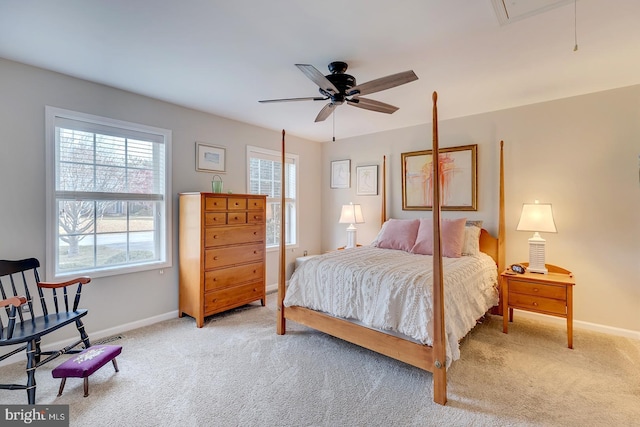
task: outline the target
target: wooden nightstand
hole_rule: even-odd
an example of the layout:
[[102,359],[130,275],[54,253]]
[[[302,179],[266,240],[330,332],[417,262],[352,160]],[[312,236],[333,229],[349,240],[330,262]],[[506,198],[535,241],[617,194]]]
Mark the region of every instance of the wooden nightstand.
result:
[[[529,273],[517,274],[508,269],[501,273],[500,277],[503,309],[503,332],[508,334],[508,322],[513,320],[513,308],[565,318],[567,319],[568,348],[573,348],[573,289],[575,282],[571,272],[557,266],[546,264],[549,274]],[[529,263],[520,263],[526,267]]]

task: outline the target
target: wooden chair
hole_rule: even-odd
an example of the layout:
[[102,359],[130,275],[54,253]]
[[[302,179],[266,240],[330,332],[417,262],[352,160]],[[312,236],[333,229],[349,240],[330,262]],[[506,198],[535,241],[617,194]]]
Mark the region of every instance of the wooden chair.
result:
[[[0,389],[17,390],[15,389],[27,390],[28,404],[35,404],[36,387],[35,370],[39,367],[65,353],[78,353],[82,349],[73,349],[82,343],[86,349],[91,346],[88,335],[85,331],[81,318],[89,312],[85,309],[78,309],[83,286],[92,280],[88,277],[81,277],[64,282],[56,283],[40,282],[38,271],[39,261],[33,258],[16,261],[0,260],[0,289],[2,300],[0,304],[0,346],[12,346],[11,350],[0,356],[1,361],[26,349],[27,363],[26,367],[27,377],[27,384],[0,384]],[[42,337],[67,325],[75,323],[81,339],[65,348],[54,351],[41,351],[41,341]],[[73,292],[73,285],[77,285],[75,289],[75,296],[70,296]],[[73,298],[73,306],[69,306],[69,298]],[[41,361],[43,355],[49,356]],[[53,310],[48,309],[52,304]]]

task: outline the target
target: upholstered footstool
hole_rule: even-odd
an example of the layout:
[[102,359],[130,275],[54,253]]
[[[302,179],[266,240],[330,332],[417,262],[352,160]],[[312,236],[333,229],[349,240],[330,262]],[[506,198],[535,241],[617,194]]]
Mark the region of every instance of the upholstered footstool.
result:
[[88,348],[64,362],[53,370],[52,374],[54,378],[62,378],[59,390],[58,397],[62,394],[67,377],[84,378],[84,397],[89,396],[88,385],[88,377],[111,360],[116,372],[119,371],[115,357],[121,353],[122,347],[110,345],[96,345]]

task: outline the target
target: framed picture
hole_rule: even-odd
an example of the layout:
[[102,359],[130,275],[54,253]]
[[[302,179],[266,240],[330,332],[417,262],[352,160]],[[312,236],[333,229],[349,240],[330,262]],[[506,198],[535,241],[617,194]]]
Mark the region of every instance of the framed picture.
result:
[[370,166],[360,166],[356,167],[356,195],[378,195],[378,165],[372,165]]
[[[436,181],[440,183],[441,209],[453,211],[477,211],[477,144],[457,147],[439,149],[440,176]],[[432,150],[401,153],[402,167],[402,196],[403,210],[431,210],[434,180],[432,176],[433,170],[432,159]]]
[[211,145],[200,142],[196,142],[196,170],[204,172],[225,172],[225,156],[226,152],[225,148]]
[[340,160],[336,161],[331,161],[331,180],[330,187],[333,189],[345,189],[350,188],[350,160]]

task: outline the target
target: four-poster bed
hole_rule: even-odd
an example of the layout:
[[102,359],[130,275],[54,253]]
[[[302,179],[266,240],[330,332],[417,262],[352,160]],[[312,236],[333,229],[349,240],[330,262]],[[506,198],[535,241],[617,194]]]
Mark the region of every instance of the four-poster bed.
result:
[[[428,298],[426,305],[430,306],[430,313],[421,315],[429,320],[422,327],[432,333],[428,338],[419,338],[381,330],[390,328],[375,329],[363,322],[354,322],[352,316],[340,317],[318,308],[314,304],[302,306],[285,300],[288,291],[285,284],[285,263],[284,238],[280,243],[280,260],[277,308],[277,332],[280,336],[286,332],[286,319],[291,320],[433,373],[434,391],[434,402],[445,405],[447,398],[446,371],[452,344],[457,346],[460,333],[451,335],[447,343],[447,331],[445,327],[445,280],[443,273],[443,262],[440,209],[440,189],[438,185],[433,185],[433,207],[432,234],[433,238],[432,257],[433,269],[429,271],[433,289],[430,298],[426,293],[419,298]],[[497,286],[497,272],[504,268],[504,219],[503,158],[501,142],[500,153],[500,197],[498,238],[493,238],[484,228],[480,231],[478,240],[479,257],[488,259],[493,279],[492,286]],[[389,272],[400,264],[418,261],[423,263],[429,257],[393,251],[393,256],[386,256],[393,265],[389,267]],[[437,93],[433,93],[433,152],[438,153]],[[382,208],[381,222],[386,222],[386,157],[383,161]],[[357,248],[350,250],[350,262],[358,264],[357,256],[363,256],[367,250],[373,252],[387,250],[374,248]],[[467,302],[453,304],[447,296],[447,307],[452,306],[456,316],[461,309],[456,306]],[[439,162],[433,161],[433,176],[439,176]],[[303,292],[293,286],[289,289],[296,299]],[[329,263],[331,258],[340,258],[338,253],[322,255]],[[490,305],[475,309],[483,313],[497,302],[497,298]],[[449,277],[455,274],[447,274],[447,295],[451,294]],[[447,259],[447,272],[453,271],[451,265],[457,263]],[[282,135],[283,165],[285,149],[285,131]],[[351,281],[349,275],[331,281]],[[380,264],[378,260],[372,262],[362,261],[361,265]],[[465,325],[461,332],[463,336],[471,328]],[[284,208],[281,212],[281,224],[285,223]],[[330,289],[333,300],[337,291]],[[401,293],[394,289],[390,292],[395,295]],[[350,267],[338,267],[336,270],[344,270]],[[402,309],[390,308],[392,313]],[[413,288],[423,285],[412,283]],[[488,295],[485,283],[485,289],[481,291]],[[367,271],[366,276],[375,275]],[[306,279],[314,274],[302,276]],[[484,299],[475,296],[470,299]],[[360,282],[355,287],[360,290]],[[468,318],[469,313],[462,313]],[[471,318],[473,323],[478,318]],[[345,254],[349,251],[339,251]]]

